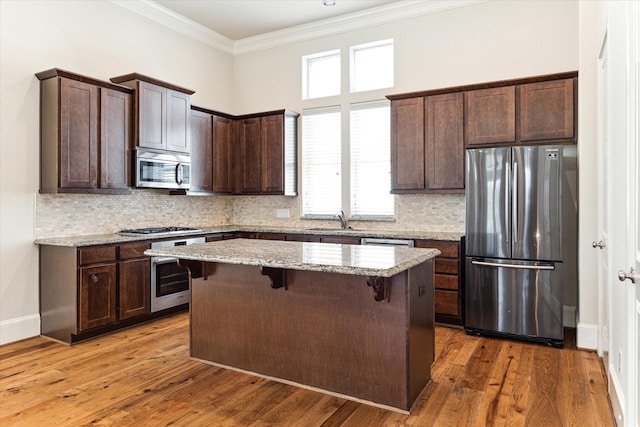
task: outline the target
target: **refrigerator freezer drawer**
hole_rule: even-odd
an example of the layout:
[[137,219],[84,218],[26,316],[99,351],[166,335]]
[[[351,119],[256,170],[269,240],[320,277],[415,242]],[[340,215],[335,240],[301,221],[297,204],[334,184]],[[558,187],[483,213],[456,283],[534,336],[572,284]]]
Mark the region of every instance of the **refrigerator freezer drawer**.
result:
[[529,339],[559,341],[563,341],[562,263],[533,262],[499,259],[466,257],[465,326],[466,330],[514,335]]

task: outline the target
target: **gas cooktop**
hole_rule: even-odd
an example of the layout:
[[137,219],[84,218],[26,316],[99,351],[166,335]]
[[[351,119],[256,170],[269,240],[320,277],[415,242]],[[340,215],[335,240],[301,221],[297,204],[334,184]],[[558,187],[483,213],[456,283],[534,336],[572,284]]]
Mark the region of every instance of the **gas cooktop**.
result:
[[202,230],[196,228],[188,227],[147,227],[149,228],[126,229],[119,231],[118,234],[125,235],[155,235],[180,234],[201,232]]

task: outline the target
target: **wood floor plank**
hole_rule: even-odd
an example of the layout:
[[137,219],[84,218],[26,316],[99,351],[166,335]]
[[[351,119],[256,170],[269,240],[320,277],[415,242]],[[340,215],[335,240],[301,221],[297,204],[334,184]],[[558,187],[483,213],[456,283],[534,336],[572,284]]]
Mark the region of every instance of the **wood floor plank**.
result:
[[536,344],[466,335],[462,329],[436,327],[436,358],[432,371],[432,379],[417,401],[410,415],[394,412],[203,363],[189,358],[189,329],[187,312],[179,314],[75,345],[69,346],[38,337],[0,347],[0,425],[15,426],[53,425],[60,426],[96,425],[113,426],[303,426],[403,426],[497,425],[514,426],[533,424],[560,425],[583,425],[614,426],[607,394],[606,374],[596,353],[569,348],[558,350]]

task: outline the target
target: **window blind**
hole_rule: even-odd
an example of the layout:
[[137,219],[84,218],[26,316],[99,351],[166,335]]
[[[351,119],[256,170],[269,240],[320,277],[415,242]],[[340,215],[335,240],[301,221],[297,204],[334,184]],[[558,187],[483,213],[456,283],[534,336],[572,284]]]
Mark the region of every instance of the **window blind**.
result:
[[302,216],[332,216],[341,210],[341,114],[339,106],[323,108],[303,111],[302,120]]
[[351,196],[350,210],[351,216],[394,216],[394,199],[390,192],[390,109],[388,101],[375,101],[356,104],[352,104],[350,108],[350,172]]

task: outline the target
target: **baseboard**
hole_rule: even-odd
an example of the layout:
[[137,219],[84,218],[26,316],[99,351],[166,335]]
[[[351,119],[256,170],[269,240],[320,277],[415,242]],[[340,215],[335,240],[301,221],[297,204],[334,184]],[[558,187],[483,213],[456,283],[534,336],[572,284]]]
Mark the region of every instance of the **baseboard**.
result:
[[0,322],[0,345],[2,345],[40,335],[40,314],[34,314],[32,315],[6,320]]
[[612,364],[609,364],[609,377],[610,381],[609,386],[609,397],[614,415],[617,426],[624,426],[625,416],[624,411],[625,405],[624,394],[619,391],[623,390],[619,379]]
[[577,338],[577,347],[584,349],[596,350],[598,343],[598,326],[596,325],[582,323],[578,323],[576,332]]
[[572,306],[563,306],[563,327],[576,328],[576,307]]

